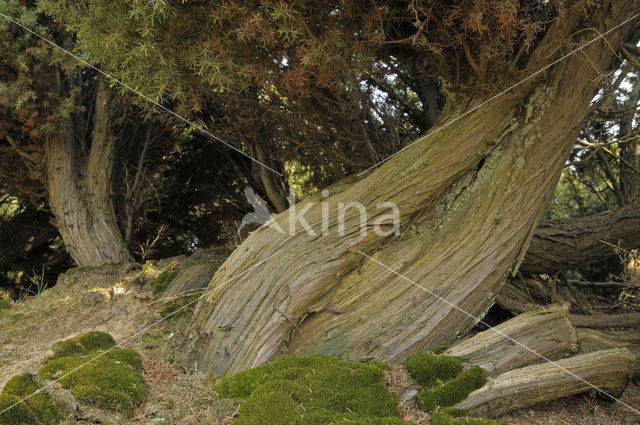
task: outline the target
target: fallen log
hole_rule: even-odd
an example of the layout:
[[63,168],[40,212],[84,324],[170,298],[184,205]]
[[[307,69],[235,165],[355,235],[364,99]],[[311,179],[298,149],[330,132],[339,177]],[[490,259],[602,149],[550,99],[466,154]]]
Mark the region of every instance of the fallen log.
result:
[[591,328],[605,328],[628,327],[640,327],[640,313],[625,313],[623,314],[601,315],[593,315],[571,314],[570,313],[569,318],[576,327]]
[[531,273],[554,273],[558,271],[580,267],[601,262],[616,255],[615,244],[626,250],[640,248],[640,207],[632,206],[613,211],[609,211],[581,218],[566,219],[561,221],[542,221],[537,228],[520,269],[524,272]]
[[559,359],[578,352],[578,338],[575,330],[568,318],[569,309],[568,305],[556,305],[519,315],[493,328],[480,333],[448,349],[444,354],[461,358],[467,363],[480,366],[491,375],[545,361],[541,356],[554,360]]
[[528,312],[544,306],[548,304],[548,302],[541,303],[536,301],[541,299],[540,294],[546,298],[546,288],[544,288],[542,283],[534,279],[527,279],[531,281],[526,283],[524,280],[519,281],[508,279],[505,283],[497,295],[495,302],[501,308],[515,314],[519,314]]
[[578,328],[577,333],[580,343],[580,353],[588,353],[601,350],[615,348],[627,348],[637,359],[635,366],[632,371],[632,378],[636,378],[640,377],[640,348],[640,329],[610,330],[605,330],[582,328]]
[[509,371],[489,380],[485,386],[475,391],[453,407],[467,410],[470,414],[489,417],[497,417],[516,409],[527,407],[540,402],[551,400],[587,391],[593,389],[592,385],[614,397],[619,397],[626,387],[636,362],[634,355],[628,349],[620,348],[581,354],[560,360],[553,363],[547,362]]

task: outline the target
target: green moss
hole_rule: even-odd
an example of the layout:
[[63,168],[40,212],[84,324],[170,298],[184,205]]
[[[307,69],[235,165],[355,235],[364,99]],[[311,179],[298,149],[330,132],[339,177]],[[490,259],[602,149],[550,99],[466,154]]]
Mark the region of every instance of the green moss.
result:
[[449,407],[463,400],[473,391],[483,386],[487,382],[484,373],[480,367],[474,366],[456,378],[434,388],[423,388],[418,396],[418,406],[422,409],[428,412],[432,412],[438,407]]
[[13,302],[9,299],[0,299],[0,311],[4,310],[8,310],[12,308]]
[[[13,395],[17,400],[21,400],[27,397],[24,404],[18,405],[11,409],[28,410],[37,421],[34,423],[39,423],[47,425],[58,423],[61,418],[61,415],[58,408],[46,392],[37,392],[39,388],[33,376],[27,372],[12,378],[7,382],[3,390],[2,395],[9,400]],[[4,424],[2,417],[0,417],[0,424]],[[12,424],[12,422],[7,422],[7,424]],[[18,413],[20,416],[24,413]],[[17,424],[22,422],[13,422]]]
[[67,269],[65,273],[63,274],[70,275],[71,275],[88,267],[77,266],[79,267],[74,267]]
[[0,396],[0,411],[3,411],[8,408],[11,407],[10,409],[0,414],[0,425],[39,425],[38,421],[32,412],[31,408],[24,402],[14,406],[14,404],[21,402],[21,398],[14,395],[5,393],[3,392]]
[[165,270],[157,276],[153,283],[153,295],[157,296],[166,290],[174,279],[178,273],[178,270],[174,270],[170,267]]
[[388,391],[384,384],[384,371],[388,366],[378,362],[359,363],[343,361],[331,356],[318,354],[302,357],[286,357],[269,364],[253,369],[241,372],[232,377],[223,379],[215,388],[221,397],[247,400],[241,406],[239,425],[273,423],[297,425],[343,424],[404,424],[397,417],[397,398]]
[[[417,398],[418,407],[430,413],[432,417],[432,425],[460,425],[464,424],[487,425],[496,425],[505,424],[504,422],[487,419],[460,417],[468,413],[464,410],[451,407],[468,397],[471,392],[485,385],[487,379],[482,368],[475,366],[463,372],[464,367],[461,361],[454,357],[432,354],[424,352],[416,352],[406,360],[406,368],[410,373],[421,385],[421,390]],[[445,351],[444,346],[442,350],[434,349],[431,353]]]
[[145,263],[142,267],[142,273],[146,273],[145,274],[153,272],[154,269],[155,271],[155,264],[158,262],[155,260],[149,260],[145,262]]
[[89,332],[67,340],[55,343],[53,347],[54,353],[50,358],[51,359],[73,355],[82,354],[86,354],[92,351],[99,350],[106,350],[116,345],[114,338],[107,333],[94,331],[95,332]]
[[133,283],[138,286],[144,286],[147,282],[143,274],[142,273],[140,274],[134,278]]
[[206,254],[209,262],[214,263],[218,266],[222,265],[231,254],[233,250],[224,246],[219,246],[217,247],[210,248],[206,250]]
[[430,350],[432,354],[439,355],[445,352],[448,348],[447,346],[439,346]]
[[410,356],[406,362],[406,368],[413,378],[420,384],[424,386],[433,386],[439,381],[445,381],[453,378],[459,374],[463,369],[463,365],[460,360],[449,356],[439,356],[420,351]]
[[[304,411],[300,403],[290,396],[294,392],[298,392],[302,389],[293,382],[284,380],[275,380],[266,383],[261,386],[259,390],[254,392],[249,396],[241,410],[241,418],[239,422],[248,425],[252,424],[259,425],[266,423],[279,423],[293,425],[303,425]],[[273,418],[273,422],[266,418]],[[275,422],[276,418],[279,422]]]
[[132,416],[136,405],[144,400],[146,396],[146,384],[141,374],[142,366],[140,355],[136,351],[129,349],[114,348],[115,342],[110,335],[99,332],[91,332],[53,345],[55,353],[39,371],[39,376],[46,379],[58,379],[63,388],[69,389],[71,393],[76,399],[105,409],[117,411]]
[[444,408],[439,408],[438,410],[451,416],[456,417],[466,416],[468,412],[466,410],[462,409],[446,407]]
[[365,418],[354,415],[344,415],[344,417],[333,422],[329,423],[329,425],[404,425],[409,423],[401,420],[395,417],[385,417],[381,418],[373,417]]
[[165,304],[163,308],[159,313],[162,318],[167,318],[171,320],[178,319],[184,317],[192,312],[195,305],[195,303],[191,303],[197,299],[200,295],[196,294],[181,299],[177,301],[171,301]]
[[142,334],[142,340],[149,346],[154,346],[158,345],[162,343],[173,333],[167,330],[156,332],[149,332]]

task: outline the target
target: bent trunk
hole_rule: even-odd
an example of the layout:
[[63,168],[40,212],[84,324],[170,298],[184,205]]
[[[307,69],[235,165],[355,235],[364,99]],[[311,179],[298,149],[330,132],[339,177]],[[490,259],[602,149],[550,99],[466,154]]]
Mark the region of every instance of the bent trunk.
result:
[[[392,362],[403,360],[414,351],[451,342],[486,312],[516,261],[523,256],[541,214],[548,202],[593,95],[592,81],[611,58],[612,51],[597,41],[582,50],[590,59],[586,63],[583,55],[574,55],[469,114],[459,115],[478,103],[458,96],[442,117],[460,118],[430,137],[424,137],[362,180],[329,188],[332,195],[325,200],[319,195],[298,205],[294,214],[306,211],[304,217],[314,232],[299,231],[291,235],[266,226],[251,234],[216,273],[209,287],[213,291],[198,304],[185,346],[199,366],[223,375],[259,365],[279,355],[323,352],[351,359],[374,358]],[[538,69],[542,62],[534,58],[558,56],[558,46],[579,28],[582,9],[578,8],[548,30],[532,60]],[[593,15],[602,33],[628,15],[633,2],[617,2]],[[383,235],[381,230],[389,230],[389,223],[374,231],[389,209],[383,202],[396,204],[403,224],[401,235]],[[368,219],[362,228],[356,209],[341,217],[337,207],[355,201],[367,207]],[[290,212],[278,215],[274,223],[287,230]],[[615,48],[623,34],[614,32],[606,41]]]
[[93,137],[85,173],[86,177],[81,177],[80,155],[70,119],[62,119],[55,137],[50,137],[46,143],[46,164],[47,168],[49,201],[59,230],[65,242],[66,248],[74,260],[81,266],[96,266],[106,263],[128,261],[130,257],[118,228],[112,201],[112,177],[115,161],[115,141],[109,131],[108,88],[101,77],[98,82],[95,106]]

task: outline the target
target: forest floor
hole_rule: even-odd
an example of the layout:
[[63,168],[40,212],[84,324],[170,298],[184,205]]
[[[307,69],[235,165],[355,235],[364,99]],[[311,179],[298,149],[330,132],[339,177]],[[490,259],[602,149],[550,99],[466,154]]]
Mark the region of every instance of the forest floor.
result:
[[[140,332],[157,320],[163,303],[154,301],[150,284],[142,285],[136,278],[140,271],[114,266],[105,266],[95,269],[81,269],[63,276],[56,286],[0,312],[0,388],[13,376],[26,371],[35,373],[52,353],[51,346],[56,342],[90,331],[103,331],[109,333],[126,348],[134,348],[142,354],[143,374],[147,381],[149,392],[147,400],[137,408],[131,423],[136,424],[172,423],[178,425],[212,424],[227,425],[231,423],[239,405],[233,401],[216,398],[211,389],[211,377],[207,373],[178,366],[173,360],[176,348],[176,334],[188,320],[187,316],[162,322],[144,332]],[[540,404],[516,412],[501,418],[513,424],[536,425],[557,425],[572,424],[595,425],[628,425],[640,423],[640,415],[619,404],[614,404],[588,394],[574,396]],[[640,382],[631,382],[621,399],[624,403],[640,409]],[[428,425],[428,417],[416,411],[404,411],[402,417],[421,425]]]

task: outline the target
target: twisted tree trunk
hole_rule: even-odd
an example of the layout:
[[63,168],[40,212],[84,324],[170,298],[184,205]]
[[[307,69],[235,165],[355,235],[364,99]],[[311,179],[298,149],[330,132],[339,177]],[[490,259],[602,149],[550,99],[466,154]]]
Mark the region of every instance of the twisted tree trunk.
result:
[[[315,233],[300,231],[283,234],[271,227],[263,227],[249,236],[216,273],[209,287],[213,291],[198,304],[185,347],[199,367],[224,375],[261,364],[279,355],[324,352],[352,359],[372,358],[400,362],[414,351],[450,342],[475,324],[491,305],[504,280],[525,253],[542,211],[547,205],[594,93],[593,81],[609,62],[624,33],[614,32],[603,42],[593,43],[549,69],[467,115],[460,115],[480,101],[452,93],[440,124],[461,117],[431,137],[425,137],[361,180],[328,188],[332,195],[325,199],[319,195],[296,206]],[[579,33],[578,44],[594,36],[583,33],[583,7],[573,7],[564,19],[552,25],[536,48],[524,73],[528,75],[560,56],[563,43]],[[589,16],[600,34],[628,17],[635,1],[608,2]],[[380,202],[397,204],[402,225],[401,235],[378,235],[374,229],[389,211]],[[367,208],[367,222],[362,232],[358,213],[352,210],[340,224],[339,203],[359,202]],[[287,230],[289,212],[277,216],[274,223]]]
[[64,240],[67,250],[75,261],[81,266],[96,266],[106,263],[128,261],[130,257],[117,224],[112,197],[112,180],[115,161],[115,141],[109,130],[109,90],[103,79],[99,78],[97,83],[92,141],[85,169],[82,164],[82,154],[74,135],[73,126],[69,117],[62,119],[55,135],[46,141],[46,155],[47,181],[50,205],[58,228]]

